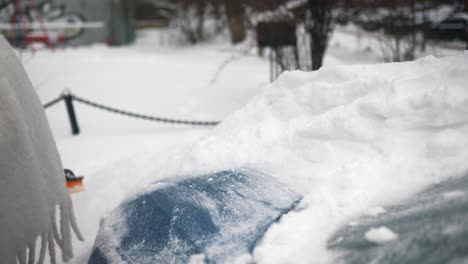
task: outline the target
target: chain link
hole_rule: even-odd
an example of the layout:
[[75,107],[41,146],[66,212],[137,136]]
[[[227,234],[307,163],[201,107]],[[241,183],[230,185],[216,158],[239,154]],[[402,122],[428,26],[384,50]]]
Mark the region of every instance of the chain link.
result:
[[137,113],[127,111],[108,106],[94,102],[90,100],[72,94],[73,99],[78,102],[98,109],[109,112],[143,120],[163,123],[174,124],[178,124],[196,126],[215,126],[219,124],[219,121],[204,121],[182,120],[165,118]]
[[64,99],[63,98],[61,95],[60,97],[58,97],[43,105],[43,108],[46,109],[55,105]]

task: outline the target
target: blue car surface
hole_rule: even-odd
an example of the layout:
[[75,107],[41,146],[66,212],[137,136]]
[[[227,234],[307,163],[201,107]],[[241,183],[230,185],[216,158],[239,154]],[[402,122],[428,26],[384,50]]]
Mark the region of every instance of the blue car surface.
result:
[[187,263],[193,259],[199,259],[206,263],[222,263],[229,262],[252,252],[256,244],[262,237],[268,228],[284,214],[293,209],[302,199],[300,195],[273,178],[257,172],[247,171],[223,171],[218,173],[154,183],[153,190],[142,194],[122,204],[102,220],[93,252],[89,264],[119,263]]

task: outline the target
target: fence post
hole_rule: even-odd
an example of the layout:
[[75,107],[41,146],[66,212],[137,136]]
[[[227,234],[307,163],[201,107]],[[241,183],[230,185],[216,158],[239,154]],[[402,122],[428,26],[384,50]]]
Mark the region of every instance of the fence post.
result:
[[73,96],[70,91],[64,91],[62,95],[63,99],[64,99],[69,119],[71,127],[72,133],[74,135],[78,135],[80,132],[80,130],[75,112],[73,102]]

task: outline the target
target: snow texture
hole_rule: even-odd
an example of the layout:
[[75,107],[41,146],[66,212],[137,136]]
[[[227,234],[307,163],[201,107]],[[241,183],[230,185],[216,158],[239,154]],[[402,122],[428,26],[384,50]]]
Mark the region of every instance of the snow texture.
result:
[[373,242],[378,244],[382,244],[398,239],[398,235],[393,232],[393,231],[386,227],[382,226],[383,227],[376,228],[372,228],[368,231],[365,233],[365,237],[368,241]]
[[[66,188],[62,164],[43,109],[20,62],[4,38],[0,36],[0,189],[0,254],[2,263],[34,263],[37,257],[40,264],[44,262],[46,251],[48,246],[51,263],[55,263],[55,242],[61,247],[63,259],[68,261],[73,255],[71,240],[71,226],[81,239],[72,208],[72,202]],[[60,207],[60,233],[56,223],[56,207]],[[36,252],[36,240],[41,239],[39,252]]]
[[162,186],[158,183],[156,188],[124,203],[103,220],[96,242],[96,247],[89,262],[91,264],[116,263],[162,263],[166,262],[177,263],[224,263],[247,262],[258,240],[261,239],[268,227],[297,205],[302,197],[270,177],[254,172],[224,171],[222,172],[170,181]]
[[[395,264],[404,263],[465,263],[468,258],[468,245],[467,241],[468,233],[468,197],[462,194],[468,190],[468,175],[461,177],[453,177],[431,186],[425,190],[413,196],[387,208],[387,212],[383,215],[372,217],[365,215],[359,218],[360,225],[342,227],[337,233],[333,235],[328,244],[330,249],[338,253],[332,263],[345,263],[349,264],[370,263]],[[451,193],[449,200],[445,196]]]
[[375,217],[386,212],[386,210],[384,208],[380,207],[375,207],[371,209],[366,213],[369,216],[373,216]]

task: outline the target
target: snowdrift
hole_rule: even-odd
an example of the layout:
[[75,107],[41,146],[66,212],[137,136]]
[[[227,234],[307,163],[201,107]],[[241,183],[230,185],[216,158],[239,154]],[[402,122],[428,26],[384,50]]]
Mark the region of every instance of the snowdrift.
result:
[[414,62],[383,64],[325,67],[314,73],[296,72],[285,73],[275,82],[267,87],[247,105],[227,119],[208,136],[163,161],[157,176],[166,175],[189,174],[195,171],[214,171],[228,168],[253,167],[283,181],[303,195],[303,200],[296,210],[283,217],[281,221],[271,227],[252,253],[256,263],[333,263],[335,255],[327,249],[327,241],[340,227],[349,223],[353,218],[377,207],[394,203],[411,196],[429,185],[448,178],[465,175],[468,169],[468,53],[457,56],[441,58],[427,57]]
[[248,259],[256,244],[270,225],[276,221],[285,213],[291,210],[302,197],[270,177],[254,172],[224,171],[219,173],[155,183],[144,193],[122,204],[102,221],[93,253],[90,259],[89,264],[118,263],[186,263],[190,261],[203,261],[200,263],[225,263],[244,258]]
[[[0,257],[2,263],[34,263],[37,257],[39,263],[43,263],[48,248],[51,263],[55,263],[55,244],[59,245],[65,261],[73,257],[71,228],[81,237],[77,227],[73,211],[72,202],[65,184],[64,173],[59,155],[43,109],[20,62],[4,38],[0,35],[0,212]],[[60,208],[60,227],[57,227],[56,209]],[[40,250],[36,250],[36,241],[40,240]]]
[[[228,118],[207,136],[176,153],[170,153],[155,172],[155,178],[170,178],[176,175],[201,175],[214,171],[223,171],[227,168],[253,168],[275,178],[270,182],[284,182],[304,197],[297,207],[268,228],[261,240],[252,243],[244,239],[232,243],[243,249],[231,255],[210,255],[210,239],[202,238],[204,248],[187,252],[202,252],[206,256],[193,257],[201,262],[205,260],[221,263],[233,261],[225,256],[238,256],[238,252],[245,254],[245,259],[235,259],[242,263],[335,263],[340,256],[327,248],[327,241],[341,228],[363,214],[375,214],[381,206],[388,206],[408,198],[432,184],[454,177],[467,175],[468,165],[468,53],[459,56],[442,58],[427,57],[414,62],[385,64],[326,67],[314,73],[294,72],[285,73],[275,82],[267,87],[247,105]],[[114,250],[120,244],[122,237],[105,234],[119,234],[124,237],[140,236],[139,230],[124,232],[122,221],[132,221],[128,211],[118,210],[106,217],[96,243],[98,249],[114,262],[123,261],[121,253]],[[370,237],[379,241],[393,240],[398,237],[388,229],[377,229]],[[124,204],[119,209],[137,207],[136,201],[152,203],[151,192],[146,192]],[[267,204],[256,203],[246,208],[251,218],[256,219],[255,212]],[[283,196],[271,189],[266,189],[273,198]],[[122,249],[138,252],[138,247],[133,248],[124,243]],[[184,201],[183,191],[173,201]],[[92,259],[97,261],[100,253],[96,250]],[[210,210],[217,207],[208,207],[206,203],[203,208]],[[246,237],[257,238],[256,232]],[[200,232],[211,235],[209,229]],[[220,198],[213,196],[212,204]],[[137,256],[146,256],[140,251]],[[156,242],[153,247],[161,247]]]

